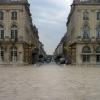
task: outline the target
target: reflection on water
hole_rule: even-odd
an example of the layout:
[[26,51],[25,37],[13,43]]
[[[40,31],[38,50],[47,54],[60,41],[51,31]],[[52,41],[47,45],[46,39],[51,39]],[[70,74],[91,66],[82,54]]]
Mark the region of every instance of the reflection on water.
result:
[[0,100],[100,100],[100,68],[98,67],[89,67],[81,66],[83,67],[67,66],[63,66],[51,64],[48,65],[46,64],[38,67],[36,65],[34,66],[27,66],[23,67],[19,66],[7,67],[0,67]]

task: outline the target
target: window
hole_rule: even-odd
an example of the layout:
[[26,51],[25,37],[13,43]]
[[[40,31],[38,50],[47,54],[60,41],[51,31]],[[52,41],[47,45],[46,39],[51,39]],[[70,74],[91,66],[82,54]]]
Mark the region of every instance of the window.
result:
[[100,63],[100,55],[96,55],[96,62],[99,63]]
[[90,55],[83,55],[83,62],[90,62]]
[[12,25],[11,30],[11,39],[17,40],[18,30],[17,26],[16,25]]
[[1,10],[0,12],[0,20],[3,20],[4,16],[4,14]]
[[4,28],[1,24],[0,27],[0,39],[4,39]]
[[90,36],[90,29],[88,25],[84,25],[83,28],[83,37],[84,39],[88,39]]
[[17,13],[18,12],[14,11],[13,10],[11,19],[13,20],[17,20]]
[[100,20],[100,12],[97,12],[97,20]]
[[96,56],[96,62],[99,63],[100,63],[100,45],[98,48],[97,46],[96,53],[97,53]]
[[83,20],[89,20],[89,14],[86,10],[84,13],[83,11]]
[[17,48],[16,47],[12,47],[11,50],[11,60],[12,62],[16,62],[17,60],[17,54],[18,56],[17,52]]
[[96,29],[96,37],[100,39],[100,24],[99,24]]
[[83,62],[85,63],[90,62],[90,55],[91,51],[90,47],[86,46],[85,46],[82,51],[83,55],[82,58],[83,56]]
[[100,3],[100,0],[96,0],[97,3]]
[[0,61],[4,61],[4,48],[2,47],[0,47]]

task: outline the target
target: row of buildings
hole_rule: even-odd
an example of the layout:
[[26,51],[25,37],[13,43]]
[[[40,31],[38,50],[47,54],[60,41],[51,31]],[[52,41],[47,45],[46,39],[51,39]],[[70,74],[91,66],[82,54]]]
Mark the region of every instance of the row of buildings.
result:
[[[32,16],[30,10],[30,5],[27,0],[0,0],[0,64],[33,64],[37,62],[39,58],[39,55],[43,55],[44,56],[46,54],[43,47],[42,43],[39,41],[38,30],[34,24],[33,24],[32,20]],[[42,48],[42,53],[41,51]]]
[[66,56],[65,57],[66,63],[75,64],[100,64],[100,0],[74,0],[71,6],[71,9],[66,26],[67,26],[67,31],[65,35],[62,39],[63,41],[60,42],[54,53],[55,57],[58,57],[58,55],[61,55],[61,51],[60,53],[58,52],[59,50],[62,51],[62,55]]

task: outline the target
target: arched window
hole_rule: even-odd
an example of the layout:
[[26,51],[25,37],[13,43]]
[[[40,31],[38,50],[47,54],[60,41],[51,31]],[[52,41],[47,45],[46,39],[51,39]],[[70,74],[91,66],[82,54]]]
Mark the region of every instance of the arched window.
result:
[[83,28],[83,38],[86,39],[90,38],[90,29],[88,25],[84,25]]
[[82,51],[83,55],[83,62],[90,62],[90,55],[91,51],[90,47],[86,46],[82,48],[84,49]]
[[4,48],[2,47],[0,47],[0,61],[4,61]]
[[89,20],[89,12],[85,11],[84,13],[83,11],[83,20]]
[[3,11],[0,11],[0,20],[3,20],[4,16],[4,15]]
[[13,20],[17,20],[17,11],[13,11],[12,14],[11,20],[12,19]]
[[17,40],[18,30],[18,29],[17,25],[12,25],[11,28],[11,39]]
[[17,60],[18,52],[16,47],[12,47],[11,50],[11,60],[12,62],[16,62]]
[[3,25],[0,25],[0,39],[4,39],[4,29]]
[[100,63],[100,47],[99,45],[96,49],[96,62],[99,63]]
[[99,38],[100,38],[100,24],[99,24],[96,29],[96,37]]
[[91,53],[91,51],[90,47],[86,46],[84,47],[83,48],[82,53]]

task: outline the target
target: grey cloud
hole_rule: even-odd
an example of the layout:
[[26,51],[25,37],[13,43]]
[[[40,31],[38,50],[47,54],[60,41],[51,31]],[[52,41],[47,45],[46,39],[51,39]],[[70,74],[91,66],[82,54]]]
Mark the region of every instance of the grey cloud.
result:
[[[33,19],[33,23],[35,23],[39,30],[39,33],[40,39],[43,43],[45,46],[45,51],[46,49],[47,53],[52,54],[57,45],[62,37],[66,31],[66,24],[67,18],[70,8],[70,6],[67,6],[71,4],[69,3],[70,4],[66,4],[67,2],[68,0],[66,0],[66,2],[62,3],[61,0],[58,0],[60,2],[56,2],[58,1],[56,0],[55,1],[51,0],[32,0],[32,1],[30,0],[31,6],[31,10]],[[70,0],[69,1],[70,2]]]

